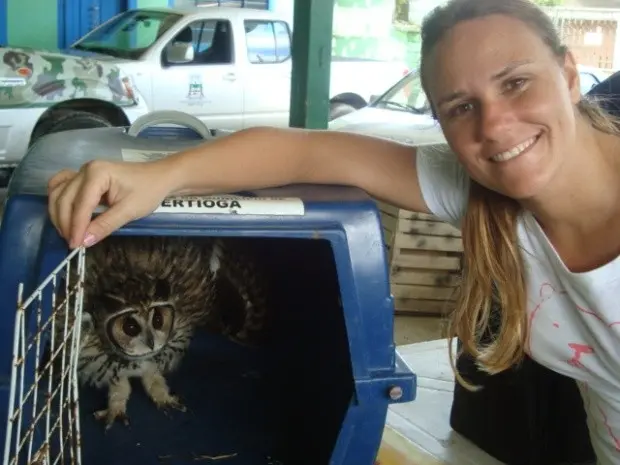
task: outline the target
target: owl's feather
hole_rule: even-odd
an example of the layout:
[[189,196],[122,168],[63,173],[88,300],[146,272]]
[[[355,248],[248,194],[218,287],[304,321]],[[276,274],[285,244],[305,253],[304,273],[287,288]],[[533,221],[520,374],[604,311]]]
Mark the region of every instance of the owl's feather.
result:
[[[164,376],[178,366],[197,327],[202,326],[227,334],[236,341],[247,343],[257,342],[266,321],[266,302],[254,263],[235,247],[223,240],[204,238],[112,236],[87,250],[84,289],[84,314],[78,363],[78,375],[81,382],[98,387],[108,387],[108,408],[95,413],[110,426],[115,419],[126,419],[125,412],[130,393],[129,377],[141,378],[145,390],[158,406],[183,408],[179,400],[169,392]],[[148,315],[149,306],[157,302],[171,305],[174,318],[164,344],[159,351],[129,358],[122,344],[130,341],[111,337],[109,318],[123,318],[123,309],[130,307],[141,308],[144,315]],[[236,314],[221,293],[226,282],[240,297],[243,306]],[[61,312],[56,318],[65,318]]]
[[219,325],[216,330],[227,335],[233,340],[240,343],[250,345],[263,343],[270,317],[263,279],[256,263],[239,243],[220,240],[216,242],[214,257],[211,267],[216,273],[216,285],[217,289],[215,311],[211,322]]

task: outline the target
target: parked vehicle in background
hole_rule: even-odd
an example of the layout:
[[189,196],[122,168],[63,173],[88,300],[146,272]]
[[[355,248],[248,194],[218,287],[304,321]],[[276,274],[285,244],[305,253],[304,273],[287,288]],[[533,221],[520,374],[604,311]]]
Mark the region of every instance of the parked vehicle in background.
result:
[[580,77],[580,82],[581,86],[582,94],[586,94],[593,88],[600,83],[611,76],[614,72],[614,70],[603,68],[592,67],[583,65],[579,65]]
[[27,148],[44,134],[71,129],[126,125],[147,111],[146,106],[137,97],[129,79],[115,64],[104,60],[96,60],[83,56],[36,50],[28,48],[14,48],[2,47],[0,51],[0,185],[6,184],[7,177],[26,152]]
[[[287,126],[289,119],[292,63],[291,56],[292,25],[288,23],[285,16],[271,11],[246,8],[216,7],[192,7],[188,8],[155,8],[131,10],[115,17],[77,41],[71,48],[83,52],[91,52],[107,56],[130,76],[151,110],[172,109],[184,111],[198,117],[207,125],[220,129],[235,130],[260,124]],[[368,103],[372,95],[381,92],[408,72],[405,63],[332,57],[330,75],[330,99],[332,117],[361,108]]]
[[[334,130],[366,134],[389,139],[412,145],[422,145],[436,143],[445,141],[439,124],[433,117],[429,103],[422,88],[418,69],[409,73],[384,93],[372,99],[370,104],[359,110],[333,120],[329,124],[329,129]],[[596,85],[606,79],[613,74],[612,70],[588,67],[579,65],[581,92],[585,95]]]
[[[64,50],[54,51],[0,47],[0,169],[16,166],[31,143],[47,133],[79,128],[106,126],[126,126],[148,111],[174,109],[188,113],[199,118],[209,127],[225,130],[235,130],[258,125],[288,126],[291,88],[291,24],[275,12],[255,9],[223,7],[212,8],[191,7],[187,8],[145,8],[126,11],[105,22]],[[331,67],[330,102],[332,119],[365,106],[373,94],[377,94],[408,72],[403,63],[333,57]]]
[[329,124],[329,129],[334,130],[364,134],[393,140],[410,145],[430,144],[444,141],[443,134],[437,121],[433,118],[430,106],[422,87],[419,72],[415,70],[409,73],[381,95],[373,99],[366,107],[333,120]]

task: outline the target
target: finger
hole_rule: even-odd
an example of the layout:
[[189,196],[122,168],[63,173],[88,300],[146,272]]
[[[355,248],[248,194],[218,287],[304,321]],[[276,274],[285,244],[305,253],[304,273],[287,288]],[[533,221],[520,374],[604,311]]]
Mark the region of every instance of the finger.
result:
[[71,247],[77,247],[83,244],[87,235],[86,229],[90,225],[92,217],[94,211],[101,202],[102,197],[109,189],[110,185],[109,176],[103,175],[83,176],[84,181],[80,186],[76,193],[69,227],[70,233],[70,243]]
[[74,178],[78,173],[72,170],[64,169],[54,175],[48,182],[48,194],[52,191],[57,187],[62,184],[67,182]]
[[57,220],[61,234],[70,243],[71,235],[71,230],[72,218],[77,195],[84,182],[84,177],[76,177],[66,184],[56,203],[56,212]]
[[106,210],[95,217],[87,228],[85,241],[85,245],[88,246],[100,241],[108,236],[113,232],[136,218],[135,209],[130,199],[125,199],[112,205]]
[[72,197],[72,186],[79,182],[79,179],[74,178],[56,186],[48,193],[48,212],[52,222],[62,237],[68,240],[69,230],[63,212],[68,209],[64,206],[69,202],[71,206],[73,202]]
[[65,183],[59,184],[48,190],[48,213],[51,221],[56,228],[60,231],[60,226],[58,220],[58,200],[63,191],[66,186],[66,181]]

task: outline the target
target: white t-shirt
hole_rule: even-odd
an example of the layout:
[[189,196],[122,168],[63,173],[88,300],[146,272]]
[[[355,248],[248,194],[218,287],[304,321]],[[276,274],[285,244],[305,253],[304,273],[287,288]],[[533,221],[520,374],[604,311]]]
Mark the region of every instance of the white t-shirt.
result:
[[[552,370],[577,380],[587,414],[591,440],[600,465],[620,464],[620,257],[597,269],[583,273],[572,273],[565,266],[531,214],[524,212],[518,222],[518,237],[526,268],[528,291],[528,320],[530,324],[530,337],[526,350],[533,359]],[[467,204],[469,177],[447,146],[418,148],[417,165],[418,175],[423,197],[433,214],[459,228]]]

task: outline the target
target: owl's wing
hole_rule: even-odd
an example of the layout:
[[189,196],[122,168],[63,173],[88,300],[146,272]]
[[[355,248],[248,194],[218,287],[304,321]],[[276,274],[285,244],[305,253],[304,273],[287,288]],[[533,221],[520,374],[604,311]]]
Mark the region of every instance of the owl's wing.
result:
[[[257,343],[266,327],[269,314],[265,285],[261,278],[257,265],[252,258],[232,241],[219,240],[216,244],[216,249],[219,256],[218,287],[220,315],[225,327],[225,331],[240,342],[251,344]],[[239,315],[232,315],[234,308],[233,300],[238,300]],[[236,325],[230,321],[236,316],[241,320]]]

